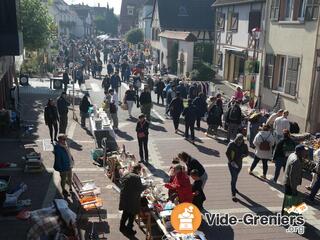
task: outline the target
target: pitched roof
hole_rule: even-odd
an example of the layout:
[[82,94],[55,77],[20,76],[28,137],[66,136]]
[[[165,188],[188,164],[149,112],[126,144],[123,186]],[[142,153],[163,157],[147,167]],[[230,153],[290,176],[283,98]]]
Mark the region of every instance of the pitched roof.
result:
[[217,0],[211,5],[214,7],[229,5],[233,5],[249,3],[256,2],[263,2],[266,0]]
[[161,29],[178,30],[187,31],[208,30],[212,31],[214,26],[214,14],[211,8],[212,0],[156,0],[156,4],[158,4],[159,14],[159,20]]
[[160,38],[161,37],[173,39],[182,40],[186,41],[193,42],[197,41],[197,37],[192,33],[191,32],[173,31],[164,31],[159,34]]

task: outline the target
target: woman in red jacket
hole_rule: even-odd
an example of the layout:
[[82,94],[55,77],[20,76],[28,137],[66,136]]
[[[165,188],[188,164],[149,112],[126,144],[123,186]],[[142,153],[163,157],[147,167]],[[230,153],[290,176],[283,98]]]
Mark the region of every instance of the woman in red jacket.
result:
[[170,190],[174,190],[177,194],[179,199],[179,203],[187,202],[192,203],[193,196],[192,193],[192,186],[190,182],[189,176],[183,170],[183,166],[179,164],[174,167],[174,169],[175,175],[173,181],[170,183],[166,183],[164,186]]

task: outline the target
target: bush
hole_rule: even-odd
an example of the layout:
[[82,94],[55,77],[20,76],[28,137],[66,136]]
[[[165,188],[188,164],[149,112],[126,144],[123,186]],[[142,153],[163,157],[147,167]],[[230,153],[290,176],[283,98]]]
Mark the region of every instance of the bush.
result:
[[212,43],[200,42],[196,42],[194,46],[194,56],[200,60],[201,61],[206,62],[212,64],[213,58],[213,45]]
[[138,28],[134,29],[133,29],[126,33],[125,38],[127,42],[135,45],[136,44],[140,43],[144,41],[144,36],[142,30]]
[[215,72],[209,64],[204,62],[200,62],[198,63],[197,63],[191,73],[191,78],[192,80],[201,81],[212,81],[215,76]]

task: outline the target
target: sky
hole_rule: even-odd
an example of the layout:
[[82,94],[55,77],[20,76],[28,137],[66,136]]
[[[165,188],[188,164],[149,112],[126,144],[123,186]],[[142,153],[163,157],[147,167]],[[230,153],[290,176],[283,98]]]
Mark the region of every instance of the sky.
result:
[[71,4],[81,4],[82,2],[87,5],[92,6],[98,6],[98,4],[99,2],[101,7],[106,7],[108,3],[110,8],[112,8],[113,6],[115,14],[120,15],[121,3],[122,0],[65,0],[66,3]]

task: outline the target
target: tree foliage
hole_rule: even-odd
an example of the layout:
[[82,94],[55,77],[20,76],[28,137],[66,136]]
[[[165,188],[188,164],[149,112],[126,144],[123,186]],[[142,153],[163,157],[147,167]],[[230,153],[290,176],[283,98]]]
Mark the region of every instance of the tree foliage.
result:
[[203,61],[207,63],[212,64],[213,58],[213,45],[212,43],[202,42],[197,42],[199,43],[195,43],[194,50],[194,56],[200,60],[201,61]]
[[37,50],[46,47],[56,31],[56,27],[54,21],[50,16],[46,7],[42,4],[40,0],[21,0],[21,19],[23,32],[23,36],[24,46],[29,50]]
[[97,16],[94,21],[96,27],[99,32],[112,35],[117,35],[119,21],[116,15],[114,14],[113,9],[109,10],[108,8],[105,15],[106,16]]
[[144,41],[144,36],[142,30],[138,28],[134,28],[136,29],[133,29],[126,33],[125,38],[127,42],[132,44],[136,44],[140,43]]

